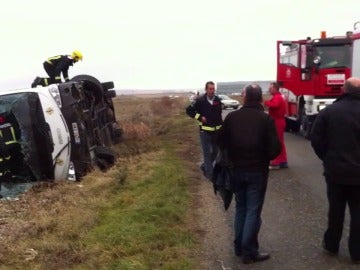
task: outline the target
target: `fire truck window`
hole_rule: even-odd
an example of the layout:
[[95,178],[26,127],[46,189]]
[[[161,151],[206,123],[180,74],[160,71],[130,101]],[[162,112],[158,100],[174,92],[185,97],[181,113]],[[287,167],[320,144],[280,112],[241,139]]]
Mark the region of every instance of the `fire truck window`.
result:
[[322,47],[317,47],[316,50],[317,55],[321,58],[319,67],[320,69],[329,68],[350,68],[350,47],[348,46],[324,46]]
[[280,57],[279,61],[281,64],[285,64],[290,66],[297,67],[299,66],[299,61],[298,57],[299,51],[299,44],[292,44],[291,46],[287,46],[281,45],[280,50]]

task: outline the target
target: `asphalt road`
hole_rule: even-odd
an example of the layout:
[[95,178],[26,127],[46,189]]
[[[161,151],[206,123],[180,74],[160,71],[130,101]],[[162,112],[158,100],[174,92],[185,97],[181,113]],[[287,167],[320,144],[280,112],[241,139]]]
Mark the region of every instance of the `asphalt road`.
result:
[[[313,152],[309,141],[295,134],[286,134],[286,143],[288,155],[289,168],[270,172],[268,188],[262,216],[263,222],[259,238],[261,250],[271,253],[271,260],[247,266],[242,264],[240,259],[233,254],[233,230],[234,200],[230,209],[225,212],[222,207],[222,203],[219,197],[214,196],[211,184],[203,178],[199,188],[199,195],[202,199],[199,211],[199,221],[204,234],[202,255],[204,259],[201,263],[199,269],[260,269],[360,269],[360,266],[351,264],[347,248],[348,228],[345,229],[340,251],[339,257],[330,257],[322,251],[321,244],[323,233],[326,227],[327,213],[326,188],[322,174],[322,165]],[[226,110],[226,114],[232,110]]]

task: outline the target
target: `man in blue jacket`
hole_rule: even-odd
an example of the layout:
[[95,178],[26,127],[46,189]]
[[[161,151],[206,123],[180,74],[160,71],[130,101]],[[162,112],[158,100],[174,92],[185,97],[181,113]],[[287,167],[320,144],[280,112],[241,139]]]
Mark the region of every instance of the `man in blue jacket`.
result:
[[327,196],[329,205],[328,220],[328,226],[324,236],[323,247],[328,254],[335,255],[338,253],[339,245],[342,235],[346,205],[349,205],[351,219],[350,224],[350,232],[348,246],[351,257],[354,263],[360,263],[360,79],[352,77],[347,80],[344,85],[344,94],[340,97],[331,105],[322,110],[317,116],[312,130],[311,139],[312,146],[316,154],[323,162],[324,172],[327,188]]
[[186,113],[192,118],[196,119],[199,124],[200,134],[200,138],[203,154],[203,158],[204,162],[201,166],[203,173],[206,178],[211,179],[213,170],[214,162],[218,153],[218,148],[216,144],[216,139],[218,131],[221,127],[222,123],[222,114],[221,101],[218,96],[215,95],[215,84],[211,81],[207,81],[205,87],[205,94],[199,97],[190,105],[186,109]]

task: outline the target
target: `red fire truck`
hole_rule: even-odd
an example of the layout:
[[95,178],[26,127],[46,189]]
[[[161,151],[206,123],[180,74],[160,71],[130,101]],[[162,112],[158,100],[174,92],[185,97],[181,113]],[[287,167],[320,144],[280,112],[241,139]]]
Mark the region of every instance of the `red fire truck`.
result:
[[[326,37],[326,32],[321,32],[321,38],[313,39],[309,38],[301,40],[291,41],[277,41],[277,79],[282,93],[287,103],[287,130],[290,131],[300,132],[304,137],[309,138],[312,124],[318,112],[334,101],[342,92],[342,86],[347,78],[350,76],[352,39],[351,38],[352,32],[347,32],[345,36],[330,37]],[[358,35],[359,42],[358,46],[360,50],[360,31]],[[358,69],[360,75],[359,62]]]

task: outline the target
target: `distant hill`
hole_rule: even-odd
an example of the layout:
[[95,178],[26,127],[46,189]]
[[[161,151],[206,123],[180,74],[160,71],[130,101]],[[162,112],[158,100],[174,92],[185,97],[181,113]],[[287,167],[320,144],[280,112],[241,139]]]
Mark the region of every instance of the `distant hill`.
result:
[[144,95],[151,94],[174,94],[181,93],[179,94],[186,93],[190,93],[194,90],[190,89],[191,90],[187,89],[181,90],[183,89],[171,89],[167,90],[161,89],[117,89],[115,90],[117,94],[118,95],[133,95],[146,94]]
[[[257,81],[244,81],[222,82],[217,82],[217,93],[224,94],[240,94],[243,89],[247,85],[254,83],[259,84],[263,92],[267,92],[269,85],[272,81],[268,80],[261,80]],[[199,90],[201,94],[205,91],[203,89],[199,89],[193,88],[195,89],[116,89],[117,95],[128,95],[151,94],[162,94],[166,95],[170,94],[174,94],[193,93]]]
[[218,82],[217,85],[217,93],[230,94],[237,94],[241,93],[244,88],[245,87],[250,84],[256,83],[257,84],[261,87],[263,92],[267,92],[268,90],[269,84],[274,81],[266,80],[261,80],[259,81],[244,81],[224,82]]

